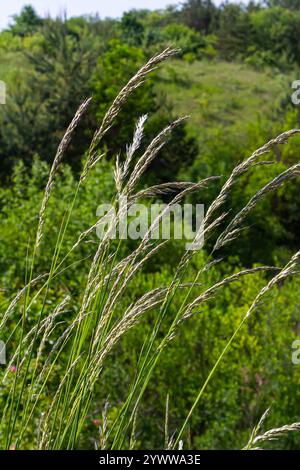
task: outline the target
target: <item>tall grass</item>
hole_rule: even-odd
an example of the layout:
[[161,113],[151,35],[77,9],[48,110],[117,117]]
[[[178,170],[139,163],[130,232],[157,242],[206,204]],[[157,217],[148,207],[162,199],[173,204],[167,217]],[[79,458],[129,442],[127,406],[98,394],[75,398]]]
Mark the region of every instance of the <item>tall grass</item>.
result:
[[[283,133],[267,143],[234,168],[216,197],[207,208],[204,224],[205,240],[214,235],[217,241],[206,262],[191,280],[189,270],[194,254],[193,250],[183,252],[170,284],[149,290],[124,310],[121,315],[116,313],[119,301],[136,275],[159,250],[163,250],[166,242],[151,239],[151,233],[175,203],[179,203],[192,193],[199,193],[217,180],[216,176],[197,182],[171,182],[139,190],[139,185],[146,170],[167,141],[173,130],[186,116],[173,122],[156,136],[141,155],[137,156],[143,138],[146,115],[138,120],[132,142],[127,148],[125,161],[115,160],[115,193],[112,203],[114,209],[106,235],[95,247],[76,312],[71,318],[65,314],[72,299],[68,296],[58,300],[51,314],[47,303],[54,281],[58,282],[62,273],[67,272],[69,256],[104,222],[102,217],[92,227],[87,227],[73,243],[66,255],[62,256],[66,233],[80,191],[94,166],[100,164],[105,155],[101,151],[101,141],[113,124],[127,98],[159,64],[177,52],[168,49],[153,58],[132,78],[115,99],[95,133],[87,153],[82,172],[72,200],[67,207],[59,231],[48,272],[37,276],[35,270],[43,242],[44,226],[47,222],[47,208],[64,155],[77,125],[90,102],[89,98],[81,104],[62,140],[54,160],[41,206],[35,242],[28,254],[26,284],[1,315],[0,332],[4,331],[17,306],[22,304],[22,315],[8,341],[17,341],[18,347],[11,356],[4,377],[2,387],[7,391],[6,400],[1,419],[1,448],[25,448],[28,444],[28,429],[38,428],[35,436],[30,436],[36,449],[74,449],[82,432],[87,414],[93,401],[95,386],[100,379],[105,360],[126,332],[133,328],[148,311],[153,310],[156,316],[155,324],[150,334],[146,337],[137,362],[135,375],[126,399],[112,423],[107,424],[107,405],[104,411],[99,448],[121,449],[135,446],[135,424],[140,402],[159,359],[175,336],[182,323],[198,313],[200,307],[220,291],[224,286],[263,270],[272,274],[271,280],[257,295],[247,312],[227,343],[204,383],[199,385],[199,392],[181,427],[173,437],[168,436],[168,400],[166,407],[165,440],[162,446],[175,449],[180,445],[194,411],[225,355],[250,317],[254,315],[262,299],[275,285],[298,272],[300,252],[296,253],[284,267],[263,266],[245,270],[224,278],[204,291],[201,287],[201,276],[220,260],[214,255],[224,246],[232,242],[239,236],[247,215],[262,199],[266,194],[277,189],[287,181],[299,175],[299,164],[290,167],[256,192],[246,205],[232,218],[223,209],[232,188],[243,174],[257,167],[270,164],[271,160],[261,160],[262,156],[269,154],[273,148],[286,142],[300,131],[295,129]],[[146,234],[129,255],[122,256],[122,239],[116,243],[108,236],[117,226],[122,211],[121,198],[126,195],[129,206],[141,199],[174,193],[164,212],[156,218]],[[178,292],[183,290],[185,294],[175,316],[169,321],[171,307]],[[28,320],[32,307],[38,300],[41,307],[33,327]],[[44,354],[45,344],[50,337],[52,342],[50,354]],[[160,334],[167,318],[169,326],[165,335]],[[59,368],[63,356],[68,358],[65,369]],[[9,369],[16,367],[13,382],[9,378]],[[49,394],[47,410],[43,404],[44,394]],[[193,243],[198,243],[203,233],[197,232]],[[56,328],[63,321],[64,328]]]

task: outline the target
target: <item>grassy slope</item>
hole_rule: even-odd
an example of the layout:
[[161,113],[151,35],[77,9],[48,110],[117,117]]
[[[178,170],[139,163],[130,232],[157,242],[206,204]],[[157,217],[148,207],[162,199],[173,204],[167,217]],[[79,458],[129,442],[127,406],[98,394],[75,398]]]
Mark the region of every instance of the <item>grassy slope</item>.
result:
[[285,98],[290,89],[290,82],[287,76],[269,71],[257,71],[243,64],[223,62],[209,62],[203,61],[190,64],[183,61],[176,60],[164,67],[161,73],[162,80],[158,86],[169,97],[175,108],[176,114],[183,115],[188,113],[190,117],[190,128],[199,136],[209,133],[209,129],[220,127],[225,131],[229,130],[242,136],[247,126],[256,120],[260,116],[266,116],[270,118],[280,103],[281,99]]

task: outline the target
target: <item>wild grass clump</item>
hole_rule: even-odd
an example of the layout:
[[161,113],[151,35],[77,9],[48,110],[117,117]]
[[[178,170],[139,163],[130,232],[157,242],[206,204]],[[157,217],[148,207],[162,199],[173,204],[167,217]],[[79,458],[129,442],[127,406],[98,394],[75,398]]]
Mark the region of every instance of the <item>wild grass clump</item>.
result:
[[[203,265],[192,278],[189,269],[195,255],[195,251],[184,251],[169,284],[157,286],[141,295],[120,312],[118,304],[136,276],[167,242],[152,239],[151,234],[174,204],[181,202],[192,193],[198,194],[220,179],[217,175],[198,182],[171,182],[140,189],[142,177],[167,141],[173,130],[185,117],[176,120],[161,131],[139,156],[147,115],[138,119],[132,141],[127,147],[124,162],[117,156],[115,164],[115,190],[110,221],[106,236],[97,242],[91,258],[83,289],[75,303],[70,294],[58,299],[55,306],[49,308],[49,297],[53,295],[53,288],[59,284],[61,274],[68,272],[70,256],[84,244],[103,222],[102,217],[76,237],[68,251],[64,250],[65,236],[80,192],[95,165],[100,164],[105,155],[100,145],[103,137],[111,127],[128,97],[160,63],[175,54],[175,50],[167,49],[160,54],[152,58],[123,88],[105,115],[103,121],[95,132],[86,154],[82,173],[61,222],[52,258],[47,273],[36,274],[36,267],[42,249],[45,224],[50,223],[47,217],[47,209],[67,147],[80,120],[90,103],[90,98],[82,103],[63,138],[54,160],[39,213],[36,240],[28,254],[25,286],[15,297],[1,315],[0,332],[5,332],[18,304],[22,306],[22,313],[9,337],[8,344],[17,344],[4,373],[2,386],[5,391],[5,403],[1,419],[1,447],[8,449],[12,446],[22,449],[28,447],[28,430],[34,425],[37,433],[30,437],[36,449],[73,449],[77,446],[107,358],[123,336],[139,322],[149,310],[155,313],[155,322],[144,342],[135,366],[135,375],[126,399],[112,422],[108,423],[107,416],[108,403],[103,411],[98,447],[114,449],[135,448],[136,419],[141,401],[154,370],[162,354],[175,337],[182,324],[192,317],[225,286],[262,271],[268,273],[269,281],[257,294],[229,339],[199,391],[180,428],[170,437],[168,429],[169,401],[166,406],[165,442],[160,445],[170,448],[181,447],[186,438],[186,431],[194,411],[228,350],[250,317],[254,316],[264,298],[273,287],[298,273],[300,252],[295,253],[284,267],[259,266],[234,273],[203,289],[200,278],[219,261],[219,251],[240,236],[247,215],[269,191],[274,191],[291,179],[299,176],[299,164],[293,165],[256,192],[234,217],[223,209],[232,189],[243,175],[255,168],[271,164],[272,160],[262,160],[274,147],[284,144],[300,131],[295,129],[284,132],[261,147],[233,169],[217,196],[207,208],[204,223],[204,237],[217,240]],[[154,221],[146,234],[130,253],[122,250],[122,240],[115,241],[108,235],[116,228],[123,209],[120,200],[125,195],[129,206],[140,200],[158,197],[167,194],[172,195],[164,210]],[[298,424],[259,435],[255,431],[247,448],[265,440],[277,437],[286,431],[298,429]],[[185,292],[173,317],[170,312],[178,292]],[[32,310],[38,301],[41,306],[32,326]],[[193,242],[198,244],[203,233],[198,231]],[[161,335],[162,325],[168,325],[165,333]],[[9,372],[13,367],[15,373],[12,381]],[[52,345],[45,355],[45,343]]]

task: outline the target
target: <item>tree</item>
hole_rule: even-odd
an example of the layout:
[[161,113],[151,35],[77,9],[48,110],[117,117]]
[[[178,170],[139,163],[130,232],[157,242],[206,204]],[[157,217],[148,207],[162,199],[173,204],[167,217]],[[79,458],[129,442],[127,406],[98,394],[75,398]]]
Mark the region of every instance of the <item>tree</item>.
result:
[[254,43],[257,50],[262,51],[270,51],[274,58],[274,64],[283,58],[289,62],[300,64],[300,50],[298,38],[300,33],[300,15],[299,11],[291,11],[282,7],[272,7],[255,12],[250,16],[251,22],[251,27],[253,30]]
[[[143,150],[146,144],[172,120],[172,106],[168,104],[165,96],[156,92],[155,82],[156,78],[148,78],[142,86],[135,90],[125,105],[110,132],[106,135],[104,142],[110,150],[109,158],[125,150],[127,144],[131,141],[134,126],[138,118],[147,113],[149,117],[146,127]],[[93,108],[99,124],[105,113],[117,94],[126,83],[137,71],[138,67],[142,65],[146,59],[141,49],[121,43],[115,39],[109,43],[108,51],[99,58],[98,65],[93,76]],[[187,134],[186,126],[182,125],[174,130],[170,141],[162,150],[159,157],[150,168],[147,176],[153,183],[171,181],[176,177],[181,168],[189,165],[194,159],[197,153],[197,147],[195,139]]]
[[139,46],[142,44],[144,35],[144,27],[142,23],[139,19],[134,11],[126,13],[122,16],[121,22],[121,26],[122,36],[127,43],[134,46]]
[[[7,101],[7,105],[1,108],[0,146],[0,159],[5,162],[0,170],[6,175],[10,173],[15,160],[21,159],[27,166],[31,166],[34,154],[38,154],[43,160],[51,163],[59,142],[82,100],[90,95],[90,87],[89,82],[96,59],[97,54],[95,41],[86,29],[77,30],[75,35],[66,21],[60,19],[56,20],[46,20],[43,25],[38,43],[32,51],[25,53],[29,62],[29,66],[24,75],[15,78],[14,82],[10,84],[10,91]],[[89,123],[83,120],[82,125],[77,130],[75,139],[68,152],[68,160],[75,170],[79,169],[82,155],[88,140],[83,127],[89,127]]]
[[220,21],[218,34],[219,38],[219,49],[223,57],[230,60],[236,59],[238,55],[243,55],[247,52],[247,48],[251,43],[252,31],[249,13],[244,9],[242,5],[228,3],[222,6],[219,21]]
[[162,28],[161,35],[161,39],[162,47],[167,46],[171,44],[180,49],[180,54],[183,55],[187,53],[192,53],[196,55],[199,50],[205,46],[205,42],[204,37],[202,37],[200,33],[182,24],[172,23]]
[[300,0],[266,0],[266,5],[271,8],[274,7],[278,6],[295,11],[299,10],[300,6]]
[[[105,113],[115,97],[121,89],[146,60],[143,51],[139,48],[122,43],[118,40],[113,40],[108,43],[107,51],[99,57],[98,62],[92,77],[93,105],[93,109],[97,122],[101,122]],[[117,152],[127,144],[131,138],[132,128],[137,118],[144,114],[154,112],[153,102],[152,98],[154,94],[153,81],[149,78],[142,86],[135,90],[125,105],[114,125],[113,130],[113,140],[112,137],[112,132],[108,132],[106,140],[109,139],[109,146],[113,153]]]
[[40,28],[44,21],[39,17],[34,8],[30,5],[25,5],[22,9],[19,15],[13,15],[13,23],[10,27],[10,29],[14,34],[22,37],[33,34]]
[[182,7],[181,13],[181,17],[185,24],[190,27],[204,34],[212,33],[212,25],[216,22],[217,18],[217,9],[214,5],[211,0],[187,0]]

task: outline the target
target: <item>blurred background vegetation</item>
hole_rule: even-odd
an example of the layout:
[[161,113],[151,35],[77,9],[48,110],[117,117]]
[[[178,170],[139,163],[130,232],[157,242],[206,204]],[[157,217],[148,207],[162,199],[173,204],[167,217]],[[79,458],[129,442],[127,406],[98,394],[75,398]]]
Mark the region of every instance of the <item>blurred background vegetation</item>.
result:
[[[105,163],[95,169],[83,190],[68,229],[66,251],[79,233],[95,221],[97,204],[109,202],[113,189],[113,161],[117,154],[123,155],[138,117],[148,112],[146,144],[163,126],[177,116],[189,114],[190,119],[175,130],[170,141],[150,168],[144,181],[148,184],[177,180],[196,181],[211,175],[228,175],[236,164],[265,142],[285,130],[299,126],[299,108],[291,103],[291,82],[299,78],[300,54],[300,0],[274,0],[264,3],[227,3],[217,6],[209,0],[188,0],[160,11],[136,10],[125,13],[120,20],[86,16],[71,18],[40,18],[31,6],[25,6],[7,29],[0,32],[0,78],[7,84],[7,104],[0,107],[0,305],[4,308],[17,290],[23,286],[28,242],[33,240],[44,186],[58,143],[81,101],[93,95],[93,104],[80,126],[67,155],[65,166],[55,190],[57,198],[51,200],[45,240],[38,268],[41,273],[47,271],[66,204],[71,198],[81,167],[83,157],[94,131],[117,92],[151,55],[170,45],[180,48],[178,57],[167,63],[138,89],[125,106],[116,124],[106,136],[103,146],[109,149]],[[203,402],[193,417],[190,433],[191,446],[198,448],[233,448],[245,445],[249,432],[265,409],[273,403],[270,427],[300,420],[300,368],[291,364],[291,344],[300,334],[300,291],[297,278],[277,288],[238,340],[206,392]],[[182,421],[198,390],[252,298],[265,281],[265,275],[259,274],[225,289],[223,295],[215,299],[195,318],[186,324],[159,364],[147,390],[138,417],[138,446],[152,448],[162,446],[166,395],[170,395],[170,429],[174,431]],[[300,220],[299,182],[292,181],[260,203],[247,222],[249,227],[236,245],[233,256],[230,248],[222,254],[226,260],[207,274],[217,280],[219,275],[261,263],[282,265],[299,246]],[[154,323],[150,314],[136,329],[125,336],[109,359],[80,443],[81,447],[92,447],[96,424],[108,395],[110,404],[109,413],[112,418],[124,398],[134,375],[134,364],[145,335]],[[233,211],[247,201],[256,189],[287,166],[299,161],[299,138],[274,152],[274,164],[266,169],[255,169],[234,189],[227,204]],[[138,275],[131,289],[132,300],[157,284],[168,285],[181,248],[176,241]],[[86,268],[83,262],[67,271],[64,284],[56,287],[71,292],[74,300],[80,293]],[[204,205],[216,194],[222,181],[201,194]],[[286,448],[299,448],[300,436],[295,434],[281,444]],[[81,246],[79,255],[84,261],[89,255],[90,249],[87,243]]]

